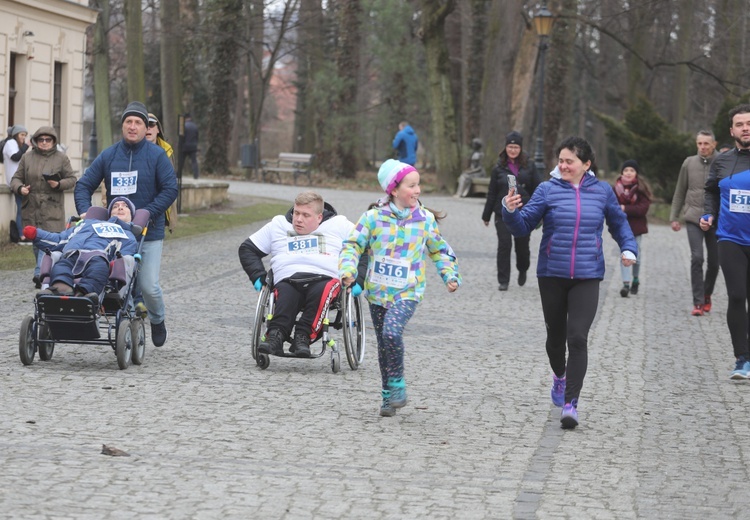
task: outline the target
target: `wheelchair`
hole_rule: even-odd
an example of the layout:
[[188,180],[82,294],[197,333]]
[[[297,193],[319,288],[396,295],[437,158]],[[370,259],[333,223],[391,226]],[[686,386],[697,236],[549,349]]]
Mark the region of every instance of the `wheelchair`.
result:
[[[31,365],[37,352],[41,361],[48,361],[52,359],[56,344],[76,344],[109,345],[114,351],[119,369],[127,369],[130,364],[141,365],[144,359],[146,338],[144,321],[135,311],[133,301],[133,289],[136,282],[141,259],[141,251],[150,215],[147,210],[138,209],[133,218],[133,233],[138,240],[138,252],[132,256],[123,256],[118,252],[116,258],[110,262],[110,273],[107,285],[97,304],[87,297],[50,294],[38,294],[34,300],[35,310],[34,315],[25,317],[21,324],[19,340],[19,354],[23,365]],[[41,277],[45,288],[49,283],[49,274],[53,264],[60,257],[60,253],[47,250],[41,265]],[[83,218],[90,219],[106,220],[110,217],[107,208],[92,206]]]
[[[330,349],[330,365],[333,373],[338,373],[341,368],[340,349],[330,335],[330,328],[343,331],[344,348],[349,366],[353,370],[357,370],[363,362],[365,353],[365,330],[363,302],[361,296],[353,297],[350,291],[342,288],[337,299],[332,302],[324,319],[320,336],[312,342],[311,347],[320,339],[321,349],[316,353],[315,349],[311,348],[311,358],[320,358]],[[270,355],[258,351],[259,344],[264,341],[268,323],[273,319],[275,296],[273,290],[273,275],[270,270],[267,275],[267,282],[261,290],[256,307],[251,342],[252,357],[260,368],[264,370],[270,365]],[[296,357],[290,353],[285,353],[282,357]],[[331,312],[335,312],[335,317],[330,321]]]

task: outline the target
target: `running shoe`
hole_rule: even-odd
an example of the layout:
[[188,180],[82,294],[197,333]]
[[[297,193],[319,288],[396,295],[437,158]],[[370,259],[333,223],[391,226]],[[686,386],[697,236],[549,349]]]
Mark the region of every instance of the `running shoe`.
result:
[[736,361],[735,368],[731,374],[730,379],[739,380],[748,379],[750,372],[750,363],[742,358],[741,358]]
[[636,278],[634,278],[630,289],[630,293],[633,295],[637,295],[638,294],[639,286],[639,280]]
[[157,324],[151,323],[151,336],[152,342],[156,347],[160,347],[164,345],[167,341],[168,333],[164,321]]
[[565,392],[566,384],[566,380],[565,376],[559,378],[553,374],[553,384],[551,390],[551,398],[554,405],[558,407],[562,407],[564,403]]
[[394,408],[399,408],[404,407],[407,403],[406,388],[405,390],[406,385],[403,378],[397,379],[393,378],[389,378],[388,385],[390,392],[390,406]]
[[628,296],[630,292],[630,288],[629,284],[624,284],[620,291],[620,295],[623,297],[628,297]]
[[381,390],[382,402],[379,414],[384,417],[393,417],[396,413],[396,409],[391,406],[390,401],[391,394],[390,390]]
[[561,427],[565,429],[572,429],[576,427],[579,423],[578,419],[577,406],[577,399],[573,399],[570,403],[566,403],[563,407],[561,415]]
[[705,295],[704,299],[703,310],[704,313],[710,313],[712,306],[711,296],[709,295]]
[[703,305],[695,305],[693,310],[691,311],[691,315],[694,316],[703,316],[704,314],[704,310]]

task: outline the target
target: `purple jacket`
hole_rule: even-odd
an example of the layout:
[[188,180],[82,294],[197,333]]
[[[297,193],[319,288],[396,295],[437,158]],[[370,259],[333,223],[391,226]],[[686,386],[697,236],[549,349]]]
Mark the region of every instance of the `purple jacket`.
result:
[[512,213],[503,208],[503,219],[514,236],[527,236],[543,219],[543,231],[537,265],[537,276],[576,279],[603,279],[605,270],[604,254],[602,250],[603,225],[606,220],[610,233],[619,245],[621,251],[630,251],[637,255],[637,245],[625,215],[620,208],[613,190],[606,182],[597,180],[593,175],[585,174],[578,189],[568,182],[554,177],[538,186],[528,204]]

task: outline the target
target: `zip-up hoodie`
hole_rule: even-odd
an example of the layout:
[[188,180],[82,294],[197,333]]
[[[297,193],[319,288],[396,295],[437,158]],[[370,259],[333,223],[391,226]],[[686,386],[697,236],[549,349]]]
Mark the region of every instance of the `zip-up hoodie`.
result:
[[704,213],[714,216],[714,223],[718,217],[717,236],[718,241],[730,241],[743,246],[750,246],[750,150],[742,150],[735,148],[717,156],[712,165],[705,187]]
[[537,276],[574,279],[604,279],[605,265],[602,243],[603,226],[606,220],[610,233],[620,247],[621,252],[630,251],[637,256],[637,246],[625,214],[621,209],[609,183],[597,180],[593,172],[586,172],[578,187],[560,178],[557,168],[551,174],[552,178],[537,187],[528,204],[511,213],[504,206],[502,214],[504,221],[514,236],[527,236],[543,219],[543,232],[537,264]]

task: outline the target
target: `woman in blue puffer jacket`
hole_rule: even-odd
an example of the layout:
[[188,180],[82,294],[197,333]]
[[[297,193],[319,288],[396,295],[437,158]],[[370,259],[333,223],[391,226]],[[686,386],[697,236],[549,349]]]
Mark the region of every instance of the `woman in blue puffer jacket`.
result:
[[[602,240],[604,222],[621,249],[623,266],[632,265],[636,259],[637,247],[632,231],[612,189],[606,182],[597,180],[594,173],[594,154],[589,143],[580,137],[569,137],[563,141],[558,149],[558,165],[551,174],[552,178],[538,186],[530,200],[521,210],[521,197],[512,190],[503,200],[503,219],[514,237],[527,235],[543,220],[543,232],[537,264],[538,282],[547,332],[546,349],[553,372],[552,401],[557,406],[562,406],[561,422],[563,428],[573,428],[578,425],[577,404],[587,367],[587,349],[588,333],[597,311],[600,281],[604,278],[605,267]],[[566,343],[568,352],[568,359],[566,364]]]

